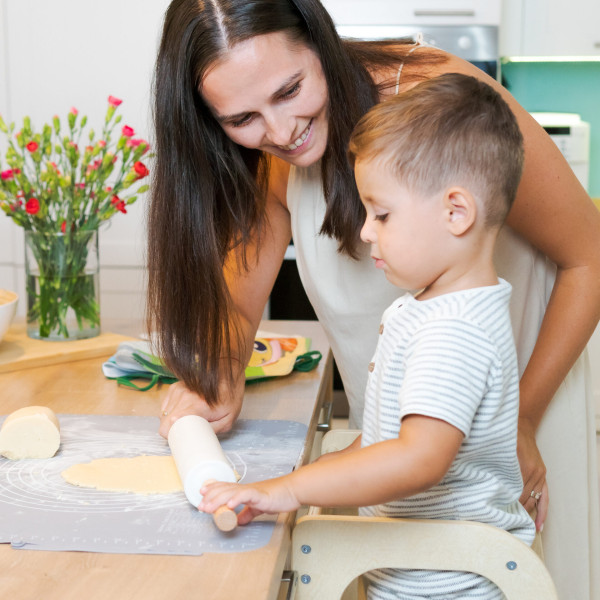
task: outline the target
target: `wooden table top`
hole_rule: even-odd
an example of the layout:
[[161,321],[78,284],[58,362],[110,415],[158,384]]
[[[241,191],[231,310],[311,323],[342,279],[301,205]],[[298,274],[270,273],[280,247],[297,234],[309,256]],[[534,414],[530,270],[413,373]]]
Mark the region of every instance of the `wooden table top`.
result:
[[[0,544],[0,590],[2,598],[20,600],[81,600],[191,599],[214,600],[276,600],[288,552],[293,515],[281,514],[278,518],[270,542],[258,550],[239,553],[208,553],[198,556],[111,554],[80,552],[58,552],[12,549],[9,544]],[[162,385],[144,393],[119,386],[102,375],[101,366],[106,357],[96,357],[0,373],[1,414],[7,414],[28,405],[46,405],[56,413],[158,416],[162,397],[166,394],[167,386]],[[308,460],[322,403],[330,398],[332,382],[332,359],[326,338],[318,323],[307,321],[265,321],[262,326],[267,331],[311,337],[313,349],[321,350],[323,359],[316,370],[307,373],[295,372],[286,377],[247,386],[241,419],[278,419],[298,421],[309,426],[301,463]]]

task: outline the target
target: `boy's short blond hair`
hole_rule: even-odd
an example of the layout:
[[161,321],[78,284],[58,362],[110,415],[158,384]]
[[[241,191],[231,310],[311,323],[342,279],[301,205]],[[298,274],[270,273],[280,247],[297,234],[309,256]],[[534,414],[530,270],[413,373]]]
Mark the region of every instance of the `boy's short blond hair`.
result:
[[460,185],[471,191],[484,207],[486,226],[499,226],[503,223],[515,197],[523,169],[523,139],[514,115],[499,93],[487,84],[473,77],[455,73],[449,73],[423,82],[406,92],[388,99],[372,108],[356,125],[349,144],[349,156],[353,165],[357,160],[381,160],[409,190],[425,195],[437,193],[452,185]]

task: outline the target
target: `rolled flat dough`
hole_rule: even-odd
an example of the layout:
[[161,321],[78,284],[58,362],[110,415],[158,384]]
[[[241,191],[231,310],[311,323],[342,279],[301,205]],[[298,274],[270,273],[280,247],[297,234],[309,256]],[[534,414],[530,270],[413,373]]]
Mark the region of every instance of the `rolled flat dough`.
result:
[[60,475],[70,484],[82,487],[93,488],[104,491],[129,492],[140,494],[167,494],[184,490],[172,456],[154,456],[142,455],[135,457],[126,457],[97,459],[87,463],[76,464],[63,471]]
[[[154,494],[167,494],[183,491],[183,486],[173,456],[156,456],[142,455],[135,457],[123,457],[96,459],[86,463],[76,464],[61,472],[61,475],[66,482],[79,487],[93,488],[103,491],[126,492],[149,495]],[[234,468],[236,480],[240,480],[240,476]]]
[[12,460],[49,458],[55,455],[60,445],[60,426],[55,414],[50,408],[42,406],[28,406],[13,412],[5,419],[0,430],[0,454]]

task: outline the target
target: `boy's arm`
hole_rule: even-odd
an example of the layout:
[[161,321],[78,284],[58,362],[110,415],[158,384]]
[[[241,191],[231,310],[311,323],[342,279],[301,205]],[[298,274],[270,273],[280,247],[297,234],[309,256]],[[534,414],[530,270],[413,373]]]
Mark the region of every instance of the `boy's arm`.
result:
[[303,505],[347,507],[374,505],[413,495],[426,490],[439,482],[449,469],[463,440],[463,432],[444,421],[420,415],[408,415],[403,419],[399,437],[350,452],[337,453],[329,459],[316,462],[301,468],[286,476],[253,484],[228,484],[219,482],[205,486],[201,491],[204,497],[199,509],[208,512],[214,512],[220,505],[227,504],[231,509],[243,504],[247,507],[239,515],[238,520],[240,524],[246,523],[259,514],[293,511]]
[[353,442],[346,447],[336,451],[329,452],[318,457],[314,462],[321,461],[331,460],[341,455],[346,453],[350,453],[360,449],[362,442],[362,433],[355,438]]

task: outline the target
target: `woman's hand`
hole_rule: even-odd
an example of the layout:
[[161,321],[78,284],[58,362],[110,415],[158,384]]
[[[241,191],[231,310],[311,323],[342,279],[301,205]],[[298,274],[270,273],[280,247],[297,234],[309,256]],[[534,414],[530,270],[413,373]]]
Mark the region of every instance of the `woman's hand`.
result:
[[199,492],[204,496],[198,509],[204,512],[213,513],[220,507],[225,505],[232,509],[240,505],[246,505],[238,515],[238,524],[243,525],[248,523],[257,516],[264,513],[273,514],[297,510],[300,505],[285,477],[281,477],[276,479],[263,481],[251,484],[242,484],[215,482],[204,485]]
[[[535,518],[536,530],[540,531],[546,518],[549,502],[548,489],[546,481],[546,468],[536,443],[534,426],[526,419],[520,417],[519,422],[517,444],[517,451],[521,469],[524,486],[520,501],[529,513],[533,513],[534,509],[538,509]],[[537,501],[535,497],[540,494]]]
[[[231,429],[241,410],[243,397],[243,388],[236,393],[220,394],[220,398],[228,399],[213,406],[209,406],[203,397],[189,390],[182,381],[178,381],[170,386],[169,390],[161,405],[161,417],[159,429],[159,434],[166,438],[173,423],[181,417],[188,415],[198,415],[210,422],[216,433],[225,432]],[[230,389],[223,384],[219,387]]]

